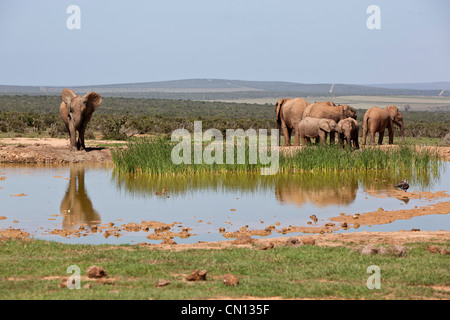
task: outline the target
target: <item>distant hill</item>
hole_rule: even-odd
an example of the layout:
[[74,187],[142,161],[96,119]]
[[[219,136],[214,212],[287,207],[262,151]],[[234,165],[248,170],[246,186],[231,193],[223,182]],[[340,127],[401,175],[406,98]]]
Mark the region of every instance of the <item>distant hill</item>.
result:
[[370,84],[364,86],[366,86],[395,89],[402,89],[423,90],[450,90],[450,81],[446,82],[441,82],[419,83],[403,83],[381,84]]
[[[155,98],[160,99],[207,100],[281,97],[312,96],[377,95],[391,95],[450,96],[450,82],[441,82],[417,84],[375,84],[371,85],[337,84],[326,83],[322,84],[310,84],[275,81],[252,81],[217,79],[187,79],[179,80],[156,82],[99,85],[70,87],[78,93],[86,93],[93,90],[104,96],[121,97]],[[60,95],[63,87],[41,86],[20,86],[0,85],[0,94],[5,95]]]

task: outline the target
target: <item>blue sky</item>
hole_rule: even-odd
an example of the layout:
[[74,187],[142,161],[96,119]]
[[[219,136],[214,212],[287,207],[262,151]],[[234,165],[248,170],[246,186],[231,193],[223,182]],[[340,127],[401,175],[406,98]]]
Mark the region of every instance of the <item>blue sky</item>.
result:
[[[410,0],[384,1],[368,0],[319,1],[281,0],[219,0],[111,1],[97,0],[93,1],[65,0],[55,1],[5,0],[0,3],[0,84],[11,85],[70,86],[158,81],[198,78],[280,81],[307,83],[349,83],[353,84],[450,81],[450,0]],[[65,24],[70,15],[65,12],[72,3],[80,7],[81,30],[69,30]],[[370,15],[365,10],[372,4],[380,6],[381,30],[367,29],[366,22]]]

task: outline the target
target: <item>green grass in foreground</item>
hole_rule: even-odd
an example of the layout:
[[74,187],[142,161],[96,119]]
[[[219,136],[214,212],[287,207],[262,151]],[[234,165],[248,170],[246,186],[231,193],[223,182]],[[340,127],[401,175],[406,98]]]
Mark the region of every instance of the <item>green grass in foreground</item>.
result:
[[[329,171],[352,170],[374,170],[381,169],[404,170],[423,170],[436,167],[439,160],[438,153],[427,150],[418,150],[413,146],[403,145],[397,148],[390,148],[386,150],[369,147],[354,151],[336,146],[312,146],[304,148],[292,155],[279,153],[279,172],[291,172],[295,170],[320,170]],[[147,139],[138,139],[128,143],[126,148],[113,150],[112,155],[116,170],[120,173],[173,174],[178,173],[196,173],[245,172],[254,172],[271,165],[261,163],[258,155],[256,163],[249,163],[250,146],[245,145],[245,163],[238,165],[237,156],[237,146],[235,146],[234,159],[233,164],[226,163],[226,151],[223,152],[223,164],[206,164],[203,160],[203,164],[194,164],[194,147],[191,148],[191,164],[174,164],[171,158],[172,149],[177,145],[166,139],[151,140]]]
[[[278,246],[270,250],[259,250],[255,248],[237,248],[217,250],[187,250],[183,251],[153,250],[141,246],[71,245],[52,242],[8,240],[0,242],[0,299],[164,299],[201,299],[219,297],[241,297],[248,296],[263,297],[344,299],[449,299],[448,286],[450,279],[448,271],[448,256],[429,252],[424,249],[431,243],[417,243],[406,245],[408,252],[407,257],[397,257],[390,255],[364,256],[349,248],[341,247],[297,246]],[[58,288],[62,277],[68,277],[67,268],[76,264],[81,270],[81,290],[70,290],[66,287]],[[94,264],[103,267],[113,281],[109,284],[100,284],[86,278],[86,269]],[[369,290],[366,285],[368,277],[367,268],[372,265],[379,266],[381,273],[381,288]],[[207,281],[187,282],[183,278],[195,269],[207,270]],[[239,286],[227,287],[222,282],[223,274],[235,274],[239,279]],[[160,279],[168,280],[172,283],[164,287],[153,286]],[[87,283],[93,284],[91,289],[82,288]],[[448,248],[449,242],[437,244]]]

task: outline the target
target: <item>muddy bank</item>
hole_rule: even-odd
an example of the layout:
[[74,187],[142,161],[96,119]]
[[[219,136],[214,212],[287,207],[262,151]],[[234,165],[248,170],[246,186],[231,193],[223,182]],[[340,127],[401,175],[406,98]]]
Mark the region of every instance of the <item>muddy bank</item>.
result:
[[69,147],[69,139],[37,138],[12,138],[10,139],[0,139],[0,163],[38,163],[55,164],[74,163],[87,162],[94,163],[112,162],[111,151],[109,147],[99,147],[100,144],[110,144],[114,141],[99,141],[91,140],[86,142],[86,151],[71,151]]

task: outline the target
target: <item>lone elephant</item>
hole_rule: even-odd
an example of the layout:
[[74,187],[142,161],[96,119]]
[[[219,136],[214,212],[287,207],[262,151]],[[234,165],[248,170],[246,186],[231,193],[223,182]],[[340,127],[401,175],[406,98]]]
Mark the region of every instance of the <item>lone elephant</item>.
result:
[[339,121],[338,125],[341,129],[341,132],[339,136],[339,140],[342,142],[346,142],[347,146],[348,147],[352,147],[356,149],[359,149],[359,144],[358,140],[359,136],[359,125],[357,121],[355,119],[351,118],[346,118],[340,121]]
[[[349,117],[356,120],[357,116],[356,111],[351,107],[347,105],[336,105],[330,101],[325,102],[317,102],[310,105],[306,108],[303,114],[303,119],[307,117],[320,118],[331,119],[337,123],[341,120]],[[330,135],[330,143],[335,141],[335,134],[333,131]]]
[[319,138],[321,144],[325,143],[326,137],[328,133],[334,132],[341,133],[341,129],[339,125],[335,121],[330,119],[306,117],[299,123],[298,128],[300,135],[302,139],[303,145],[310,144],[310,138]]
[[368,109],[364,116],[363,123],[363,145],[367,144],[366,143],[367,133],[371,132],[370,133],[371,137],[371,143],[375,145],[375,132],[379,134],[378,139],[378,143],[380,146],[383,142],[383,140],[385,129],[388,129],[389,135],[389,144],[393,144],[394,138],[394,129],[393,125],[394,123],[399,126],[401,131],[402,140],[404,143],[404,124],[401,113],[396,106],[390,105],[383,109],[376,106]]
[[[90,92],[83,96],[76,95],[71,89],[64,89],[62,92],[62,102],[60,106],[60,115],[65,124],[70,136],[70,146],[71,150],[85,150],[85,143],[84,136],[87,125],[91,118],[93,113],[99,106],[102,100],[101,96],[95,92]],[[78,141],[76,138],[76,131],[78,131]]]
[[286,99],[280,98],[275,105],[275,109],[276,117],[277,127],[279,131],[278,141],[278,145],[280,145],[281,130],[285,138],[285,146],[291,146],[291,136],[293,129],[295,132],[295,138],[294,145],[299,147],[300,143],[300,137],[298,131],[297,132],[299,122],[301,121],[304,111],[309,105],[307,101],[301,98],[290,99]]

